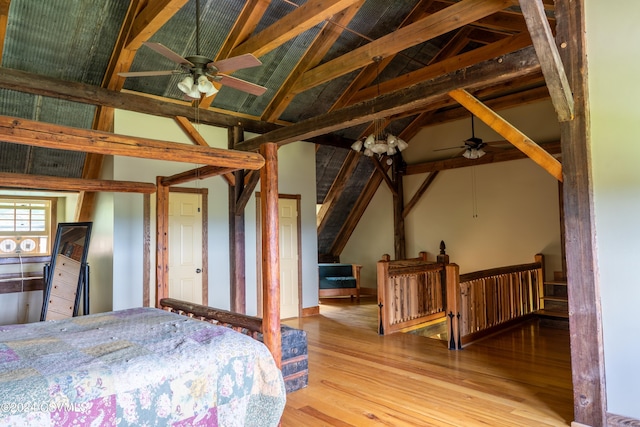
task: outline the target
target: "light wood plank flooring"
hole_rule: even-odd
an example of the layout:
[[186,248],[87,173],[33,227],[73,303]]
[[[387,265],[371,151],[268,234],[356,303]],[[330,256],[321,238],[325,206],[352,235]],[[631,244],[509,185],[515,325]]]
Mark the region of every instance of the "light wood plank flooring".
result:
[[309,386],[289,394],[282,421],[282,426],[465,426],[568,426],[573,418],[569,339],[569,330],[542,327],[536,322],[530,322],[493,337],[487,338],[460,351],[449,351],[444,342],[411,334],[376,335],[376,307],[372,298],[358,303],[335,299],[320,304],[320,315],[283,322],[307,331],[309,360]]

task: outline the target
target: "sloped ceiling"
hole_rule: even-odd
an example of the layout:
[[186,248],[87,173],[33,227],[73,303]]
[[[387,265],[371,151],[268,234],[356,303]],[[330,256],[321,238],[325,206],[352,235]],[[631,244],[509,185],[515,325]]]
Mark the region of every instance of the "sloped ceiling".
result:
[[[177,69],[176,64],[141,43],[147,41],[161,43],[182,57],[199,53],[215,60],[252,52],[263,65],[234,72],[233,76],[266,87],[264,95],[256,96],[222,85],[217,96],[200,101],[201,121],[226,126],[235,120],[247,129],[267,131],[309,122],[346,107],[364,105],[368,115],[381,110],[377,103],[384,96],[479,63],[530,46],[531,40],[518,1],[503,0],[245,0],[79,0],[59,2],[28,0],[0,0],[0,115],[87,129],[110,130],[109,110],[99,108],[99,103],[137,110],[161,105],[190,106],[176,86],[184,74],[138,78],[121,78],[117,72]],[[85,168],[86,154],[0,142],[0,172],[91,178],[97,176],[96,167]],[[349,145],[366,133],[370,119],[349,120],[316,133],[310,141],[324,145],[318,152],[318,200],[321,204],[343,165]],[[409,141],[423,126],[463,117],[469,114],[451,99],[440,99],[423,105],[411,104],[385,117],[389,131]],[[362,157],[341,187],[345,190],[322,224],[321,251],[330,251],[337,233],[374,171],[374,165]],[[480,99],[505,106],[549,96],[540,71],[497,84],[479,85],[472,90]],[[540,0],[552,30],[555,26],[553,0]],[[200,33],[196,32],[196,12],[199,4]],[[137,98],[118,98],[118,92]],[[109,92],[93,92],[99,86]],[[196,52],[199,39],[201,52]]]

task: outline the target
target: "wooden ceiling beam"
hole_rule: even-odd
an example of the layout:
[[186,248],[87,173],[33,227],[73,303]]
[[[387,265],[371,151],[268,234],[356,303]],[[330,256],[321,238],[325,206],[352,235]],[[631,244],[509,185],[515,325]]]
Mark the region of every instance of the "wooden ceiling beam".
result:
[[514,79],[539,72],[540,67],[532,47],[529,47],[493,60],[479,63],[438,77],[428,81],[357,104],[301,121],[288,127],[275,130],[248,140],[237,145],[235,149],[253,151],[266,142],[275,142],[281,145],[361,124],[365,122],[394,115],[410,109],[418,109],[444,98],[450,91],[460,88],[473,89],[495,85]]
[[510,142],[559,181],[563,180],[561,163],[554,157],[500,116],[476,98],[463,89],[457,89],[449,93],[450,96],[490,127],[492,129]]
[[349,178],[357,166],[360,157],[358,155],[354,150],[349,150],[337,175],[328,191],[322,204],[317,214],[317,233],[319,236],[326,225],[326,219],[330,217],[336,206],[338,200],[347,184]]
[[155,0],[153,1],[148,1],[146,5],[135,18],[125,48],[129,50],[135,51],[141,46],[143,42],[148,40],[178,11],[189,1],[187,0]]
[[[487,152],[487,154],[477,159],[467,159],[461,156],[449,159],[426,162],[417,164],[407,165],[405,175],[411,175],[420,174],[459,168],[480,165],[509,161],[522,159],[526,159],[527,155],[515,148],[492,152]],[[539,144],[545,151],[551,154],[557,154],[561,153],[560,141],[555,142]]]
[[434,38],[512,5],[512,0],[463,0],[442,10],[395,31],[308,71],[303,75],[294,89],[296,94],[349,73],[374,62],[375,57],[386,57]]
[[562,61],[552,32],[546,17],[542,0],[520,0],[520,5],[523,13],[537,54],[541,65],[542,72],[545,77],[551,98],[560,122],[571,121],[574,116],[574,99]]
[[[380,94],[388,93],[402,88],[406,88],[418,83],[423,82],[438,76],[455,70],[510,53],[530,45],[531,41],[529,34],[525,33],[503,39],[493,44],[484,46],[440,61],[381,83],[379,88]],[[377,96],[378,87],[369,87],[359,91],[356,95],[351,98],[351,103],[357,103]]]
[[213,166],[205,166],[179,173],[168,177],[162,177],[161,182],[163,186],[172,186],[193,181],[226,174],[238,169],[236,168]]
[[0,63],[1,63],[3,51],[4,43],[6,36],[9,8],[11,0],[0,0]]
[[7,188],[12,188],[42,190],[65,191],[111,192],[124,192],[150,194],[155,193],[156,189],[155,184],[129,181],[116,181],[92,179],[69,178],[28,174],[0,173],[0,178],[1,186]]
[[32,146],[81,152],[180,162],[192,163],[237,169],[259,169],[264,165],[264,160],[259,154],[231,150],[203,147],[136,137],[118,135],[94,130],[75,128],[23,119],[4,116],[0,116],[0,141]]
[[322,22],[328,20],[335,14],[361,0],[310,0],[270,26],[260,32],[235,48],[231,52],[231,56],[235,56],[250,53],[258,57],[262,56],[302,33]]
[[[338,109],[353,103],[352,99],[354,95],[364,87],[368,86],[375,80],[377,75],[395,58],[396,54],[380,59],[378,63],[375,62],[364,67],[360,72],[351,82],[347,88],[341,93],[339,97],[333,105],[330,110]],[[433,2],[433,0],[420,0],[400,25],[399,28],[405,27],[427,16],[428,12],[426,11]]]
[[[270,0],[248,0],[240,13],[218,53],[214,59],[216,61],[229,58],[233,49],[241,43],[247,40],[259,23],[271,2]],[[199,105],[202,108],[210,108],[217,95],[217,93],[210,96],[201,98]],[[216,89],[220,85],[216,83]]]
[[200,123],[214,126],[229,127],[238,125],[251,132],[262,133],[279,128],[281,125],[274,124],[214,111],[201,109],[197,111],[187,102],[174,102],[155,99],[132,93],[124,93],[86,84],[66,81],[13,69],[0,68],[0,87],[7,89],[87,104],[104,106],[158,116],[173,118],[177,116],[184,116],[195,122],[197,116]]
[[292,89],[296,84],[299,78],[308,70],[318,65],[326,55],[329,50],[343,33],[344,29],[364,4],[365,0],[360,0],[344,10],[333,16],[333,17],[320,32],[303,57],[294,68],[285,81],[280,87],[261,116],[263,120],[272,121],[277,120],[294,98],[295,96],[290,94]]

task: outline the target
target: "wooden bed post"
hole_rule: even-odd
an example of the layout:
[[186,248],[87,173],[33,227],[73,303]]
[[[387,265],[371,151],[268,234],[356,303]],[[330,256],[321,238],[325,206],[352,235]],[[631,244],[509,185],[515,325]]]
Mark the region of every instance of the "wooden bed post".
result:
[[163,177],[157,177],[156,208],[156,242],[157,246],[156,251],[156,308],[161,308],[160,300],[169,296],[168,281],[169,283],[168,272],[169,259],[168,248],[168,235],[169,187],[162,184]]
[[264,342],[271,352],[278,367],[281,368],[281,357],[282,353],[281,344],[280,317],[280,276],[279,253],[279,226],[278,203],[278,180],[277,143],[267,143],[260,146],[260,154],[265,158],[265,164],[260,173],[261,211],[262,225],[261,229],[262,237],[262,266],[263,288],[263,332]]

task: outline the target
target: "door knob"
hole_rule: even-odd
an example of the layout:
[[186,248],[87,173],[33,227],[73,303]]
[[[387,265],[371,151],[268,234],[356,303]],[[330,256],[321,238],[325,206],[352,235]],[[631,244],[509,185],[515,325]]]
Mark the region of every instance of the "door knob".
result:
[[196,271],[196,273],[200,273],[203,271],[199,268],[197,268]]

